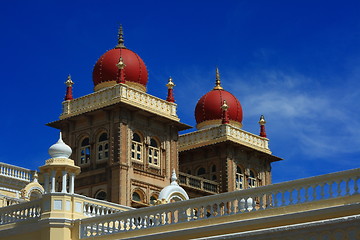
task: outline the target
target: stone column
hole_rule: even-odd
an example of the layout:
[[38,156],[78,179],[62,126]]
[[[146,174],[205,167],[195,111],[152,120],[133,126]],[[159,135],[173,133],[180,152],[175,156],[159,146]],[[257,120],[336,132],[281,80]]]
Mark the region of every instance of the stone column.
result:
[[65,171],[62,171],[62,191],[60,192],[64,193],[67,193],[67,188],[66,190],[67,186],[67,171],[63,170]]
[[57,171],[53,170],[51,172],[51,189],[50,191],[51,193],[55,192],[55,180],[56,172]]
[[69,193],[72,194],[74,194],[74,185],[75,173],[69,173],[70,177],[69,189]]
[[49,193],[49,173],[44,173],[44,187],[45,193]]

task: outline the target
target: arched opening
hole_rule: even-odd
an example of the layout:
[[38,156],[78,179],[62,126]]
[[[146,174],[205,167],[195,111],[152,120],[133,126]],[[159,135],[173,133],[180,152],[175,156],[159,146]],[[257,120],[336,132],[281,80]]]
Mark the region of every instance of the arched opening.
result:
[[236,169],[235,180],[235,189],[239,190],[244,189],[244,173],[242,169],[243,168],[238,165]]
[[106,200],[107,196],[106,192],[102,190],[98,191],[95,195],[95,198],[101,200]]
[[256,175],[256,173],[252,170],[250,170],[250,173],[248,179],[248,186],[249,188],[253,188],[257,186]]
[[80,145],[80,165],[82,165],[86,164],[90,162],[90,142],[88,137],[84,138],[83,138]]
[[160,159],[159,152],[159,145],[157,141],[153,138],[151,138],[150,143],[150,145],[148,151],[148,163],[152,165],[159,166]]
[[138,202],[142,202],[142,199],[139,193],[137,192],[133,192],[132,196],[132,200]]
[[97,160],[100,161],[107,160],[109,156],[109,144],[108,137],[107,133],[103,133],[99,136],[97,146]]
[[138,133],[133,133],[132,141],[131,146],[131,157],[133,160],[142,161],[143,143],[142,139]]

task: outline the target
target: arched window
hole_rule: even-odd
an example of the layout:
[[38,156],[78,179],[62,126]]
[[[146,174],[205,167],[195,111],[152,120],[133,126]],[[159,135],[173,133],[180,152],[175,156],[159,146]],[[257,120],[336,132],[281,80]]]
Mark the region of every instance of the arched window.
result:
[[95,198],[101,200],[106,200],[107,195],[105,191],[101,190],[99,191],[95,194]]
[[212,168],[212,172],[216,172],[216,165],[213,165]]
[[90,144],[88,136],[81,141],[80,150],[80,165],[83,165],[89,163],[90,159]]
[[250,174],[248,178],[248,186],[249,188],[253,188],[256,187],[257,183],[256,179],[256,175],[254,171],[250,170]]
[[97,160],[100,161],[107,160],[109,156],[109,144],[108,137],[107,133],[103,133],[99,136],[97,146]]
[[238,190],[244,189],[244,176],[243,171],[241,167],[237,166],[236,174],[235,179],[235,188]]
[[131,157],[133,160],[142,161],[142,156],[143,146],[142,139],[139,134],[135,133],[133,135],[131,149]]
[[201,167],[197,170],[197,176],[201,176],[206,174],[206,172],[205,168]]
[[158,196],[156,195],[152,195],[150,198],[150,204],[153,205],[155,204],[158,198]]
[[159,145],[157,141],[155,139],[151,138],[148,155],[148,160],[149,164],[157,166],[159,166],[160,159],[159,154]]
[[132,199],[133,201],[142,202],[142,200],[140,194],[137,192],[133,192],[132,197]]

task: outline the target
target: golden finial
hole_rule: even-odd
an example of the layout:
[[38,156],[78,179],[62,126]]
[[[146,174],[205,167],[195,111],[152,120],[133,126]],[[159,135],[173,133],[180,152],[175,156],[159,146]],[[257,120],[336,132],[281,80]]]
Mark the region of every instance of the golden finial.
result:
[[216,80],[214,90],[216,89],[219,90],[223,89],[221,86],[220,76],[218,66],[216,69]]
[[265,125],[266,123],[264,116],[265,115],[261,115],[260,118],[259,122],[257,122],[261,125]]
[[227,103],[225,99],[223,102],[223,106],[222,104],[221,109],[224,111],[228,111],[226,110],[230,107],[227,105]]
[[71,87],[74,83],[71,78],[71,77],[70,73],[67,78],[67,81],[65,82],[66,86]]
[[120,57],[119,62],[115,65],[119,68],[117,69],[121,69],[121,70],[125,68],[126,64],[124,62],[122,57]]
[[118,33],[118,43],[116,47],[114,48],[126,48],[124,44],[123,31],[122,25],[120,25]]
[[172,89],[175,85],[173,82],[171,77],[169,77],[168,82],[166,85],[168,88],[168,89]]

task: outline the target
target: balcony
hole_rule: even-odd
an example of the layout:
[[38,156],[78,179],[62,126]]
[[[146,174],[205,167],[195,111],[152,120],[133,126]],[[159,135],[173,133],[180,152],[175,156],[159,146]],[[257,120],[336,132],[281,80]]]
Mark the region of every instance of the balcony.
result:
[[176,104],[158,98],[146,93],[130,87],[125,84],[117,84],[117,85],[77,98],[70,101],[65,101],[62,103],[63,109],[60,119],[64,119],[84,113],[88,112],[119,103],[126,103],[133,106],[152,113],[168,118],[172,120],[179,121],[176,111]]
[[245,131],[227,124],[223,124],[218,126],[189,133],[180,135],[179,140],[179,150],[183,151],[207,145],[228,141],[232,141],[266,153],[271,154],[268,144],[268,139]]
[[187,174],[179,172],[179,185],[183,187],[198,190],[212,194],[216,194],[219,193],[219,185],[217,182],[213,181]]

